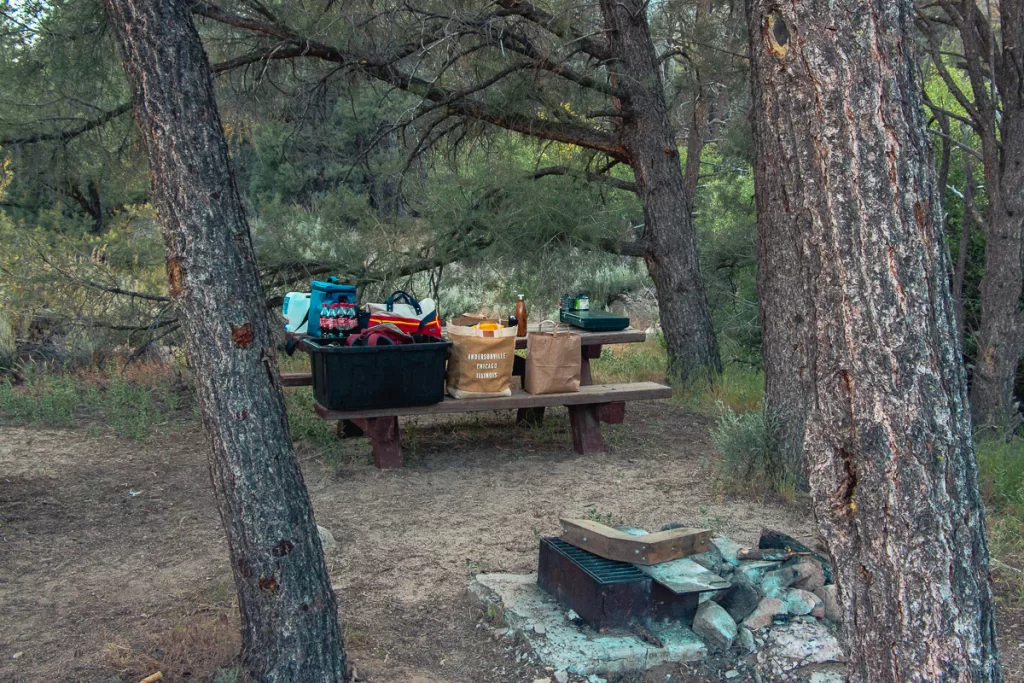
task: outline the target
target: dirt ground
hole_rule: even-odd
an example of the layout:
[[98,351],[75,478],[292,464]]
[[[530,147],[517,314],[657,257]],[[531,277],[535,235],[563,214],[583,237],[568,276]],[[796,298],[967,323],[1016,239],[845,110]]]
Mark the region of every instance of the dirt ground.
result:
[[[582,457],[572,453],[564,411],[552,411],[544,428],[531,430],[513,428],[509,414],[483,415],[407,428],[407,468],[392,472],[375,471],[367,456],[339,467],[324,463],[300,444],[299,450],[318,522],[332,531],[339,544],[326,555],[340,600],[349,654],[363,681],[407,683],[529,682],[551,674],[526,659],[517,662],[515,643],[492,638],[466,588],[472,575],[481,571],[534,571],[539,536],[557,534],[559,516],[611,515],[614,522],[656,528],[669,521],[712,526],[744,543],[755,543],[762,527],[771,526],[813,542],[811,515],[802,507],[723,496],[708,463],[710,422],[663,401],[630,406],[625,425],[606,427],[608,454]],[[0,428],[0,681],[136,681],[160,669],[168,681],[232,681],[231,666],[238,648],[237,621],[226,548],[207,473],[204,442],[195,424],[185,423],[142,442],[124,440],[101,430]],[[1007,681],[1021,681],[1024,630],[1020,613],[1003,613],[1002,643]],[[715,681],[722,673],[712,664],[693,670],[674,668],[672,680]],[[354,452],[368,452],[365,442],[357,443]]]

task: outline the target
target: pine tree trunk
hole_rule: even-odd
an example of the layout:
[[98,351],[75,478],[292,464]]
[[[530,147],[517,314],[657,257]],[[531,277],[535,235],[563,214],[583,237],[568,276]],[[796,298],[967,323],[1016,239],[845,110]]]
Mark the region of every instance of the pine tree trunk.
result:
[[231,166],[214,96],[208,62],[186,3],[173,0],[107,0],[107,8],[117,35],[150,168],[155,203],[165,239],[170,290],[181,317],[196,375],[197,397],[210,450],[210,472],[229,546],[242,623],[242,665],[258,681],[344,681],[346,664],[333,593],[307,491],[291,443],[276,359],[249,229]]
[[[843,610],[851,682],[1000,680],[984,516],[979,493],[966,394],[966,375],[956,337],[952,300],[944,262],[939,195],[923,116],[910,36],[914,15],[912,0],[841,1],[825,13],[814,0],[797,0],[781,5],[770,0],[748,0],[753,74],[759,221],[766,221],[761,239],[779,235],[784,245],[762,251],[761,270],[791,268],[784,278],[796,303],[778,312],[781,288],[767,301],[762,315],[791,321],[790,346],[805,348],[809,408],[804,439],[804,456],[820,533],[832,556]],[[777,344],[786,340],[781,328],[774,331]]]
[[[988,223],[985,227],[985,269],[981,284],[981,317],[976,335],[978,350],[972,375],[971,405],[976,427],[994,428],[1003,433],[1011,433],[1020,423],[1021,417],[1014,395],[1016,374],[1024,351],[1024,323],[1021,312],[1021,299],[1024,276],[1022,261],[1024,253],[1024,136],[1024,10],[1019,1],[1001,3],[1001,26],[1003,49],[997,73],[997,81],[1002,107],[998,140],[995,131],[997,120],[994,106],[983,107],[988,125],[981,131],[986,185],[989,191]],[[973,32],[968,32],[968,41],[976,37]]]
[[721,371],[721,361],[699,264],[694,223],[684,183],[677,145],[670,122],[645,11],[647,3],[642,0],[600,0],[608,35],[610,50],[616,61],[610,67],[623,94],[621,101],[622,124],[620,130],[622,143],[635,174],[639,197],[644,207],[645,227],[643,239],[646,244],[645,262],[656,288],[660,317],[670,362],[670,374],[683,381],[693,378],[711,379]]

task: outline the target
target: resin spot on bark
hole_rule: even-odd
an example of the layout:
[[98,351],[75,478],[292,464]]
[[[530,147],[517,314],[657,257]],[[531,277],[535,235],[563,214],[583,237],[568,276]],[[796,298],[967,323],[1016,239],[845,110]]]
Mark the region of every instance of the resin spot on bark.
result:
[[167,260],[167,271],[169,286],[169,291],[172,296],[180,296],[183,291],[184,283],[184,270],[181,257],[173,256]]
[[241,348],[245,348],[252,344],[254,338],[252,324],[247,322],[240,326],[231,326],[231,336],[234,343]]
[[294,548],[294,544],[290,541],[286,539],[282,539],[273,547],[272,552],[273,556],[278,557],[284,557],[290,554]]
[[783,18],[775,12],[767,16],[766,21],[766,30],[765,32],[768,43],[768,49],[774,56],[780,59],[784,58],[788,53],[788,44],[790,35],[788,26]]
[[268,577],[261,577],[259,580],[259,587],[261,591],[271,594],[275,594],[279,592],[280,588],[275,576],[270,576]]

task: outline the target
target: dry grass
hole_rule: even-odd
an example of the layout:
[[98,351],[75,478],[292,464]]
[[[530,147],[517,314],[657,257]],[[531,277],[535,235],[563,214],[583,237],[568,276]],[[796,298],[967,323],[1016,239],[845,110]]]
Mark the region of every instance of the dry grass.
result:
[[213,683],[233,683],[240,680],[237,659],[240,646],[238,617],[222,613],[218,615],[186,618],[167,630],[141,634],[131,640],[123,635],[115,635],[104,647],[104,661],[116,674],[116,681],[137,681],[158,671],[163,673],[165,680],[192,680]]

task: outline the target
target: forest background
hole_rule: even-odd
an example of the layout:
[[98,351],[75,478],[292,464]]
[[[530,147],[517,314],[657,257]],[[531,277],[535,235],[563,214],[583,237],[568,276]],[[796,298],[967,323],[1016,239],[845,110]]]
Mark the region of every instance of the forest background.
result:
[[[746,22],[742,3],[683,0],[650,3],[649,20],[693,222],[702,277],[722,371],[707,375],[673,363],[644,246],[645,214],[632,171],[597,135],[618,125],[606,102],[616,94],[579,65],[576,46],[587,38],[567,31],[599,21],[589,3],[551,3],[542,23],[554,41],[540,44],[512,3],[441,1],[421,3],[338,2],[266,4],[250,0],[220,7],[198,3],[199,26],[216,75],[220,110],[251,222],[268,309],[278,311],[284,294],[332,274],[359,286],[362,301],[377,301],[398,288],[437,299],[443,317],[476,310],[511,313],[516,293],[525,294],[533,321],[553,316],[562,294],[586,291],[596,304],[628,312],[635,324],[655,330],[650,343],[604,356],[597,366],[606,379],[673,379],[678,400],[715,416],[721,473],[730,487],[793,500],[804,495],[802,477],[763,398],[764,368],[759,305]],[[142,439],[167,420],[192,416],[188,364],[167,290],[163,246],[149,200],[150,178],[131,113],[127,86],[102,3],[91,0],[0,3],[0,412],[4,421],[63,425],[102,414],[120,434]],[[1020,107],[1000,92],[996,59],[1000,22],[986,2],[976,6],[989,31],[962,32],[941,4],[922,6],[919,15],[920,68],[943,196],[948,261],[969,376],[976,385],[982,344],[984,282],[996,273],[991,236],[1008,199],[999,195],[1007,156],[1024,145],[999,127],[1007,107]],[[1024,566],[1024,448],[1019,433],[1024,370],[1019,342],[1008,353],[1010,400],[978,419],[978,455],[995,557],[1001,566]],[[312,414],[309,392],[289,392],[291,432],[333,458],[353,457]],[[999,277],[1010,297],[1000,311],[1021,337],[1020,249],[1014,274]],[[244,34],[255,25],[288,26],[290,35]]]

